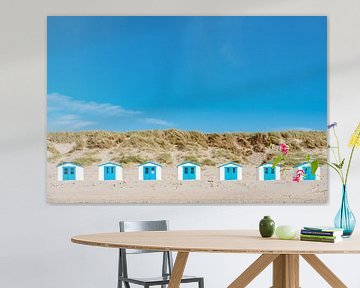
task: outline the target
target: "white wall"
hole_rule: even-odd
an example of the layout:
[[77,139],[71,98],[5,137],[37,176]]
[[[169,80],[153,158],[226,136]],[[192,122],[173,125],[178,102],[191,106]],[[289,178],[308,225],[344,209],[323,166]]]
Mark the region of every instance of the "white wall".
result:
[[[259,15],[329,15],[329,97],[330,119],[339,123],[339,136],[342,140],[341,144],[345,147],[349,136],[359,118],[360,96],[360,40],[358,30],[360,26],[360,2],[356,0],[331,1],[325,0],[279,0],[275,1],[263,0],[178,0],[174,1],[164,0],[107,0],[99,1],[77,0],[36,0],[30,1],[2,0],[0,10],[0,123],[1,127],[0,158],[6,165],[0,166],[0,287],[19,288],[79,288],[116,287],[116,250],[81,246],[70,244],[70,236],[77,234],[118,230],[117,221],[121,219],[170,219],[172,229],[221,229],[256,228],[263,215],[271,215],[278,225],[288,223],[297,226],[308,224],[331,224],[339,205],[341,188],[335,173],[331,173],[331,197],[328,205],[289,206],[209,205],[47,205],[45,195],[46,163],[46,97],[46,15],[98,15],[102,14],[121,15],[152,15],[159,14],[182,15],[186,14]],[[257,256],[253,255],[225,255],[191,254],[186,273],[205,275],[207,288],[224,288]],[[320,256],[350,287],[360,287],[360,279],[356,273],[360,255]],[[350,201],[355,214],[360,220],[360,151],[357,151],[349,185]],[[323,288],[328,286],[302,260],[301,277],[301,286]],[[268,268],[250,287],[269,287],[271,273]],[[135,258],[136,264],[144,270],[147,263]],[[146,271],[150,272],[155,270],[152,264]],[[29,165],[19,165],[19,163],[31,163],[31,170]]]

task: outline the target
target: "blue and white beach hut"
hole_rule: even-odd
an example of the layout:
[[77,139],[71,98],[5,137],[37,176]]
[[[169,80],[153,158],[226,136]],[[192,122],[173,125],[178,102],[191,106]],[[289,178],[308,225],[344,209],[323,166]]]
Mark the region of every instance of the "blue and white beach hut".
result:
[[108,162],[101,164],[98,166],[99,178],[100,181],[117,180],[123,180],[123,167],[119,164],[112,162]]
[[199,164],[187,161],[177,165],[178,173],[178,180],[200,180],[201,176],[201,169]]
[[280,180],[280,166],[276,166],[273,168],[272,169],[273,164],[272,162],[269,162],[262,164],[256,168],[258,168],[258,173],[259,181],[273,181]]
[[314,174],[311,173],[311,167],[310,163],[306,162],[305,162],[294,166],[294,173],[297,174],[295,173],[299,170],[303,170],[304,172],[304,177],[301,178],[301,180],[320,180],[320,166]]
[[84,180],[84,168],[81,166],[77,164],[70,162],[64,162],[56,166],[57,167],[58,181],[76,181],[80,180],[80,181]]
[[242,180],[242,165],[239,164],[234,162],[229,162],[219,166],[220,178],[220,180]]
[[139,165],[139,180],[161,180],[162,168],[163,167],[159,164],[154,162],[146,162]]

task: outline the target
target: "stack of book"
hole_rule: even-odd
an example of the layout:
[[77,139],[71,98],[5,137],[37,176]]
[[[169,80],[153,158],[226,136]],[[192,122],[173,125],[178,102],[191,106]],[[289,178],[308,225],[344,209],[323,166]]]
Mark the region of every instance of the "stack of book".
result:
[[301,231],[300,235],[300,239],[303,241],[310,241],[321,242],[336,243],[340,241],[342,241],[343,229],[339,228],[329,227],[304,227]]

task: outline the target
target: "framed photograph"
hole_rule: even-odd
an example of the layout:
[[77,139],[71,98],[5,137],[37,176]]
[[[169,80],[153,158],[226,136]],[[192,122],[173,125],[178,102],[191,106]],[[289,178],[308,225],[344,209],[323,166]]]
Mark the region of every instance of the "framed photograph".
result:
[[[327,203],[328,172],[325,163],[327,154],[327,18],[322,16],[92,16],[49,16],[47,20],[47,123],[48,130],[47,197],[49,203],[246,203],[280,204],[295,203]],[[286,149],[286,162],[274,163],[277,155]],[[312,159],[319,160],[319,168],[313,174],[310,165]],[[299,168],[306,174],[300,181],[293,181]]]

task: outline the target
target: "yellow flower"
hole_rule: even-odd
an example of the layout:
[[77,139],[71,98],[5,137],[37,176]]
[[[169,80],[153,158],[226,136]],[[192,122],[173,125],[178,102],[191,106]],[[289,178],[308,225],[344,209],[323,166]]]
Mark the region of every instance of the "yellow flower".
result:
[[352,146],[360,147],[360,123],[359,123],[356,129],[352,135],[349,143],[349,146],[354,147]]

